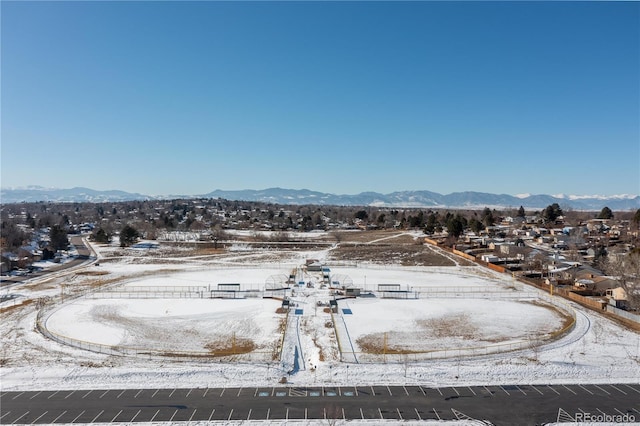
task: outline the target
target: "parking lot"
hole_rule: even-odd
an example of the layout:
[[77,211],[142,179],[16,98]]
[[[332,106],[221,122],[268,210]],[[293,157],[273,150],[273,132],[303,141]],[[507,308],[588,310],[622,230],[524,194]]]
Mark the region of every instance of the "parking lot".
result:
[[413,386],[293,387],[162,389],[130,389],[5,392],[0,395],[2,410],[0,420],[2,424],[175,422],[184,421],[302,420],[317,419],[372,420],[447,420],[468,418],[489,421],[494,424],[524,425],[556,421],[564,416],[571,418],[585,414],[633,417],[640,420],[640,384],[576,384],[572,385],[513,385],[438,387]]

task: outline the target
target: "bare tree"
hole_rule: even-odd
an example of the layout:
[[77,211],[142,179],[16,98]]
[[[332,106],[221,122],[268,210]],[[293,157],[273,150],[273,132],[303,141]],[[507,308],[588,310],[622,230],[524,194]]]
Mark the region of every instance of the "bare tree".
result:
[[605,266],[605,272],[616,280],[624,290],[627,296],[627,303],[630,308],[635,309],[640,309],[640,250],[637,249],[629,253],[613,255],[608,256]]

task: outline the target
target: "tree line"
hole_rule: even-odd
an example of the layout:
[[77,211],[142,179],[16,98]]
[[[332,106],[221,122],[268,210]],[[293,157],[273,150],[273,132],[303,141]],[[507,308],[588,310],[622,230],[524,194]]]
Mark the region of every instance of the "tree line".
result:
[[[537,217],[544,224],[552,224],[562,215],[567,223],[575,223],[592,218],[613,219],[615,214],[607,207],[596,213],[588,212],[564,211],[556,202],[539,211],[527,211],[521,206],[517,209],[498,210],[487,207],[481,210],[470,210],[336,206],[304,205],[286,205],[218,199],[176,199],[172,200],[147,200],[100,203],[52,203],[48,202],[5,204],[0,209],[0,238],[3,252],[14,252],[29,241],[34,230],[48,228],[52,249],[59,250],[68,246],[67,233],[78,232],[78,225],[86,223],[94,225],[93,238],[99,242],[108,242],[118,233],[122,242],[128,244],[140,237],[155,239],[160,231],[210,231],[213,236],[223,235],[224,229],[270,229],[276,231],[298,231],[325,230],[335,226],[346,226],[382,229],[422,229],[427,235],[446,231],[455,239],[468,230],[478,233],[495,224],[504,216],[524,217],[528,214]],[[640,209],[635,212],[616,212],[616,219],[630,219],[637,229],[640,222]]]

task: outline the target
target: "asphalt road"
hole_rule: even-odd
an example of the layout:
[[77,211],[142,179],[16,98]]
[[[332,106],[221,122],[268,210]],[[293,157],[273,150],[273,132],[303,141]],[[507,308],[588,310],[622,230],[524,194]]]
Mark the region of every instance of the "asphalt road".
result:
[[70,235],[69,237],[70,243],[76,247],[78,255],[75,259],[60,265],[40,271],[37,271],[21,276],[2,277],[0,281],[0,286],[10,286],[28,280],[32,280],[36,278],[46,278],[46,276],[50,274],[79,266],[89,260],[92,254],[89,248],[85,244],[81,236],[75,235]]
[[154,389],[71,390],[61,391],[0,392],[0,424],[106,423],[163,422],[225,420],[263,420],[296,419],[439,420],[468,419],[485,420],[495,425],[536,425],[562,420],[566,421],[585,420],[586,416],[610,420],[625,417],[627,421],[640,421],[640,384],[615,384],[599,385],[586,385],[484,386],[433,388],[417,386],[393,386],[236,388]]

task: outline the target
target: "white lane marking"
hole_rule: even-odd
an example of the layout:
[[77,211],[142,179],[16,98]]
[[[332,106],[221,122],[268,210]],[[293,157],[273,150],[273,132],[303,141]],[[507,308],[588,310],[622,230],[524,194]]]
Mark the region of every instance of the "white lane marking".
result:
[[399,420],[402,421],[404,420],[400,412],[399,408],[396,408],[397,414],[398,412]]
[[422,392],[425,397],[426,395],[426,393],[422,387],[423,386],[418,385],[420,386],[418,386],[421,391]]
[[394,396],[393,395],[389,387],[390,386],[386,386],[390,396]]
[[404,385],[403,388],[407,396],[408,396],[410,395],[408,391]]
[[577,393],[564,385],[560,385],[563,387],[568,390],[575,395],[577,395]]
[[544,395],[542,392],[533,385],[531,385],[532,388],[537,391],[540,395]]
[[527,394],[523,391],[525,390],[523,390],[517,385],[515,385],[517,389],[521,392],[526,396]]
[[158,393],[160,389],[158,389],[152,394],[151,398],[154,398],[157,393]]
[[138,410],[138,411],[134,416],[129,422],[132,422],[130,423],[134,422],[135,418],[140,414],[141,410]]
[[589,391],[588,389],[581,385],[577,385],[580,387],[590,394],[591,395],[593,395],[593,392]]
[[490,395],[492,397],[494,396],[492,392],[486,387],[488,386],[483,386],[484,388]]
[[178,410],[177,408],[171,417],[169,421],[170,423],[174,421],[173,420],[175,416],[178,412]]
[[441,396],[443,396],[442,392],[440,390],[437,386],[435,389],[439,392]]
[[594,386],[606,393],[607,395],[611,395],[610,392],[607,391],[601,387],[597,385],[592,385]]
[[[18,399],[17,398],[25,393],[24,391],[20,393],[13,397],[12,400]],[[55,396],[55,393],[54,394]]]
[[63,415],[67,413],[67,410],[66,410],[62,412],[59,416],[54,419],[52,423],[56,423],[59,418],[63,416]]
[[191,387],[185,397],[189,397],[189,396],[193,389]]
[[452,388],[459,397],[460,395],[460,394],[455,387],[452,387]]
[[152,423],[153,422],[155,418],[158,414],[160,410],[158,409],[151,419],[150,418],[150,423]]
[[143,391],[141,388],[136,394],[134,397],[134,399],[138,397],[141,392],[143,392]]
[[202,397],[204,397],[202,398],[206,397],[207,392],[208,394],[209,388],[206,388],[204,393]]
[[101,410],[99,414],[94,417],[90,423],[94,423],[104,412],[106,410]]
[[71,392],[66,396],[63,398],[66,399],[70,396],[76,392],[77,391],[73,391]]
[[259,388],[256,388],[254,393],[254,397],[257,397],[258,392]]
[[84,414],[86,410],[83,410],[82,412],[71,421],[71,423],[73,423]]
[[476,393],[471,387],[467,386],[469,390],[474,394],[472,395],[477,395]]
[[88,391],[84,396],[83,394],[82,399],[86,398],[89,394],[93,392],[93,390]]
[[375,396],[376,394],[374,389],[372,385],[371,388],[372,392],[372,396]]
[[99,398],[101,399],[102,398],[110,391],[108,390],[107,390],[102,394],[101,394]]
[[615,410],[619,413],[624,416],[626,414],[624,413],[618,409],[614,407],[614,411]]
[[435,409],[434,407],[433,409],[432,409],[435,414],[436,415],[438,420],[442,420],[441,419],[436,410]]
[[243,388],[241,387],[238,392],[237,397],[240,397],[241,392]]
[[422,421],[422,419],[417,409],[418,408],[414,408],[415,411],[419,421]]
[[270,413],[270,409],[269,407],[267,412],[266,419],[267,420],[269,420]]
[[558,395],[560,395],[560,393],[554,389],[554,388],[549,385],[546,386]]
[[194,410],[189,419],[189,422],[191,422],[197,410],[198,409],[194,409]]
[[359,408],[361,416],[361,419],[364,420],[365,420],[362,408]]
[[225,391],[225,388],[223,388],[219,396],[222,397]]
[[[51,399],[52,397],[58,393],[60,392],[58,391],[55,392],[48,397],[47,399]],[[17,398],[17,396],[14,398],[13,399]]]
[[231,410],[228,417],[228,421],[230,421],[233,413],[234,409],[231,409]]
[[208,420],[210,422],[215,412],[215,409],[213,409],[212,412],[211,412],[209,417]]
[[12,412],[10,411],[9,411],[1,415],[0,416],[0,420],[4,418],[6,416]]
[[113,418],[111,421],[111,423],[113,423],[117,417],[121,414],[123,410],[120,410]]
[[13,424],[18,423],[19,420],[24,417],[28,414],[29,414],[30,411],[28,411],[26,412],[16,419],[12,422]]
[[344,408],[342,408],[342,410],[343,420],[347,421],[346,420],[346,418]]
[[608,385],[611,387],[612,387],[620,392],[625,395],[626,395],[628,394],[617,387],[611,384]]
[[48,411],[45,411],[44,413],[34,420],[33,421],[31,424],[35,424],[38,420],[48,413]]
[[640,393],[640,390],[637,389],[633,387],[626,384],[623,385],[629,388],[638,393]]
[[506,393],[506,394],[510,396],[510,393],[504,389],[505,388],[501,385],[498,386]]
[[285,420],[288,421],[289,417],[288,418],[289,414],[289,408],[287,407],[286,413]]
[[176,390],[175,387],[168,396],[170,399]]
[[30,400],[31,400],[33,399],[41,393],[43,392],[41,391],[38,392],[31,397]]
[[115,398],[118,399],[121,397],[122,393],[123,394],[127,391],[125,390],[124,390]]
[[384,420],[384,418],[380,409],[379,407],[378,410],[380,417],[381,420]]

